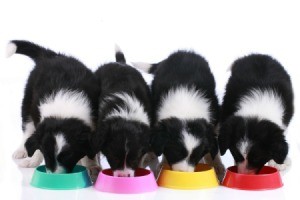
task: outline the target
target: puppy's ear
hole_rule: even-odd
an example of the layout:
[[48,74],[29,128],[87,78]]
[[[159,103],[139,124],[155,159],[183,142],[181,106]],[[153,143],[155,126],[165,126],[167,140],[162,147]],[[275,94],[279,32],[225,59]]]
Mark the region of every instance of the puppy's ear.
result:
[[272,158],[275,162],[279,164],[283,164],[285,159],[286,159],[286,157],[288,153],[288,145],[286,141],[281,141],[279,142],[274,144],[272,148],[273,149],[272,154]]
[[230,116],[226,121],[222,123],[220,128],[218,138],[218,142],[220,150],[221,155],[224,155],[229,147],[230,147],[231,142],[234,138],[237,133],[242,133],[245,131],[245,127],[244,120],[240,117],[234,116]]
[[97,154],[98,152],[102,150],[104,144],[107,138],[108,133],[110,130],[109,125],[110,127],[109,122],[107,123],[99,123],[97,127],[95,132],[92,134],[91,135],[89,139],[91,148],[93,153]]
[[281,128],[276,128],[274,127],[271,131],[272,131],[273,139],[272,137],[271,144],[271,156],[274,161],[279,164],[283,164],[286,157],[288,153],[288,148],[289,150],[288,144],[285,139],[284,136],[283,130],[279,129]]
[[94,149],[91,143],[92,140],[96,133],[94,132],[89,132],[85,133],[87,136],[87,142],[85,144],[86,154],[89,159],[94,159],[97,153]]
[[142,145],[143,145],[144,148],[142,150],[142,154],[147,154],[145,153],[151,152],[151,137],[152,135],[151,130],[150,128],[143,125],[142,126],[142,132],[144,133],[140,135],[143,135],[140,140]]
[[164,151],[164,149],[168,140],[170,139],[171,135],[171,133],[176,132],[177,132],[182,129],[182,125],[180,121],[176,118],[169,118],[161,121],[153,128],[150,141],[152,151],[158,156],[160,156]]
[[207,137],[209,144],[208,150],[210,153],[213,160],[217,154],[219,149],[218,147],[218,143],[217,138],[215,133],[214,128],[212,125],[208,125],[206,133],[207,135]]
[[25,147],[27,151],[28,155],[29,156],[31,157],[37,149],[40,149],[40,141],[41,143],[40,135],[36,133],[33,133],[27,140],[25,143]]
[[150,138],[150,151],[152,151],[158,156],[162,155],[164,151],[165,146],[167,141],[167,134],[168,134],[162,124],[163,123],[160,123],[152,129],[152,132]]

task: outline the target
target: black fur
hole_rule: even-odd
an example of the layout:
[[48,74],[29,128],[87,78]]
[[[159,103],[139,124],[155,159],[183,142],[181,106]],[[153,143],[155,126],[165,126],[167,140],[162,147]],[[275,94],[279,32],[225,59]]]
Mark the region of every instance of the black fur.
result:
[[253,169],[257,171],[267,162],[272,159],[279,164],[283,164],[288,152],[288,145],[285,139],[284,130],[277,124],[265,119],[263,120],[259,119],[258,116],[248,117],[234,116],[239,108],[238,106],[242,99],[248,94],[250,90],[257,89],[261,91],[270,90],[277,94],[282,102],[284,109],[284,113],[282,117],[282,122],[287,127],[294,113],[293,100],[293,91],[291,82],[289,76],[280,63],[269,56],[265,55],[254,54],[242,58],[235,61],[232,66],[232,73],[226,87],[226,92],[223,100],[222,111],[222,123],[218,140],[221,154],[225,154],[226,150],[230,150],[237,164],[241,162],[245,159],[239,151],[238,141],[247,136],[253,145],[248,151],[247,159],[248,161],[247,169]]
[[[164,154],[167,160],[170,165],[182,160],[187,157],[188,153],[182,142],[182,131],[186,130],[195,137],[201,140],[201,144],[194,149],[189,159],[188,157],[189,164],[195,166],[206,153],[210,153],[214,159],[218,151],[218,147],[216,137],[214,131],[216,125],[219,119],[219,107],[217,97],[215,93],[215,81],[208,64],[206,60],[196,53],[184,51],[179,51],[172,54],[166,59],[159,63],[152,66],[149,71],[154,73],[154,79],[152,85],[153,104],[154,108],[153,119],[155,125],[151,141],[153,151],[158,155]],[[205,97],[210,101],[210,122],[203,119],[188,120],[177,118],[177,116],[161,120],[158,119],[158,111],[166,95],[172,90],[173,90],[179,87],[193,88],[197,91],[205,93]]]
[[[48,117],[41,121],[41,115],[39,107],[41,103],[45,98],[62,90],[83,92],[88,98],[92,112],[93,123],[95,124],[97,116],[97,109],[98,104],[97,100],[99,92],[93,73],[82,64],[81,62],[74,58],[48,50],[31,42],[15,40],[11,42],[17,46],[17,53],[27,55],[35,61],[36,65],[30,74],[25,89],[22,107],[22,125],[24,130],[27,123],[33,121],[36,131],[28,139],[25,144],[29,157],[39,148],[44,155],[46,166],[49,170],[54,171],[58,164],[65,168],[68,172],[72,170],[75,165],[83,156],[87,155],[92,159],[94,156],[89,145],[89,140],[93,130],[80,119],[76,118],[66,118],[64,119],[53,116]],[[54,137],[58,133],[62,133],[69,146],[63,149],[62,152],[55,157],[54,149],[56,144]]]

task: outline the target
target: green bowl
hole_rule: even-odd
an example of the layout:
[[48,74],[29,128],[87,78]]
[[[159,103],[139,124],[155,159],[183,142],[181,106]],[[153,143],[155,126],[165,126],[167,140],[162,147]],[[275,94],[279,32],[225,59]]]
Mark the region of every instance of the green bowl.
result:
[[56,190],[67,190],[78,189],[88,187],[92,185],[90,178],[85,167],[78,165],[76,165],[71,173],[55,174],[51,173],[47,173],[46,170],[45,165],[43,165],[36,168],[31,181],[31,185],[34,187],[45,189]]

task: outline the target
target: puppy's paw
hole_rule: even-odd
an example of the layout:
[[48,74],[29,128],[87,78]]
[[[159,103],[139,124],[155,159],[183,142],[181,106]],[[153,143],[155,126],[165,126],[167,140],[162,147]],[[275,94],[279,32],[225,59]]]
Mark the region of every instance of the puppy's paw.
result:
[[268,163],[269,166],[274,167],[280,171],[284,171],[290,168],[291,164],[291,159],[287,157],[284,162],[283,164],[277,164],[274,160],[270,160]]
[[41,152],[39,151],[41,150],[36,150],[33,156],[31,157],[27,157],[19,161],[18,164],[19,167],[28,168],[33,168],[38,166],[42,163],[43,159],[43,156]]
[[13,153],[12,157],[13,159],[17,159],[26,158],[28,156],[27,153],[26,149],[23,147],[24,148],[21,147],[19,148]]
[[97,179],[98,175],[102,170],[103,169],[99,166],[92,166],[88,168],[88,171],[92,182],[94,183]]
[[24,168],[34,168],[40,165],[41,161],[35,158],[31,157],[26,157],[28,158],[25,158],[19,162],[18,161],[18,166]]

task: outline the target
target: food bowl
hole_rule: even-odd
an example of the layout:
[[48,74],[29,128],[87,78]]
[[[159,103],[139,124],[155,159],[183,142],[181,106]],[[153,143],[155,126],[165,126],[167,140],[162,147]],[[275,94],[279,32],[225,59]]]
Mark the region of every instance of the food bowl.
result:
[[135,170],[135,176],[133,177],[114,177],[113,174],[113,170],[109,169],[102,170],[99,174],[95,184],[95,189],[101,191],[101,192],[105,192],[121,194],[135,194],[148,192],[152,192],[156,190],[157,190],[157,184],[155,180],[154,176],[152,172],[146,169],[139,168]]
[[283,185],[280,174],[276,168],[268,166],[264,166],[259,172],[258,174],[241,174],[237,173],[237,168],[236,166],[232,166],[227,169],[225,176],[223,180],[222,185],[230,188],[245,190],[265,190],[276,189],[282,187]]
[[76,165],[71,173],[55,174],[51,173],[47,173],[46,170],[45,165],[44,165],[37,167],[35,170],[30,184],[34,187],[45,189],[56,190],[67,190],[83,188],[88,187],[92,185],[90,178],[85,167],[78,165]]
[[195,172],[188,172],[172,171],[169,166],[164,166],[164,167],[161,172],[158,181],[158,186],[174,189],[191,190],[196,189],[200,189],[216,187],[219,185],[217,177],[215,172],[213,168],[210,166],[206,164],[198,164],[196,167]]

